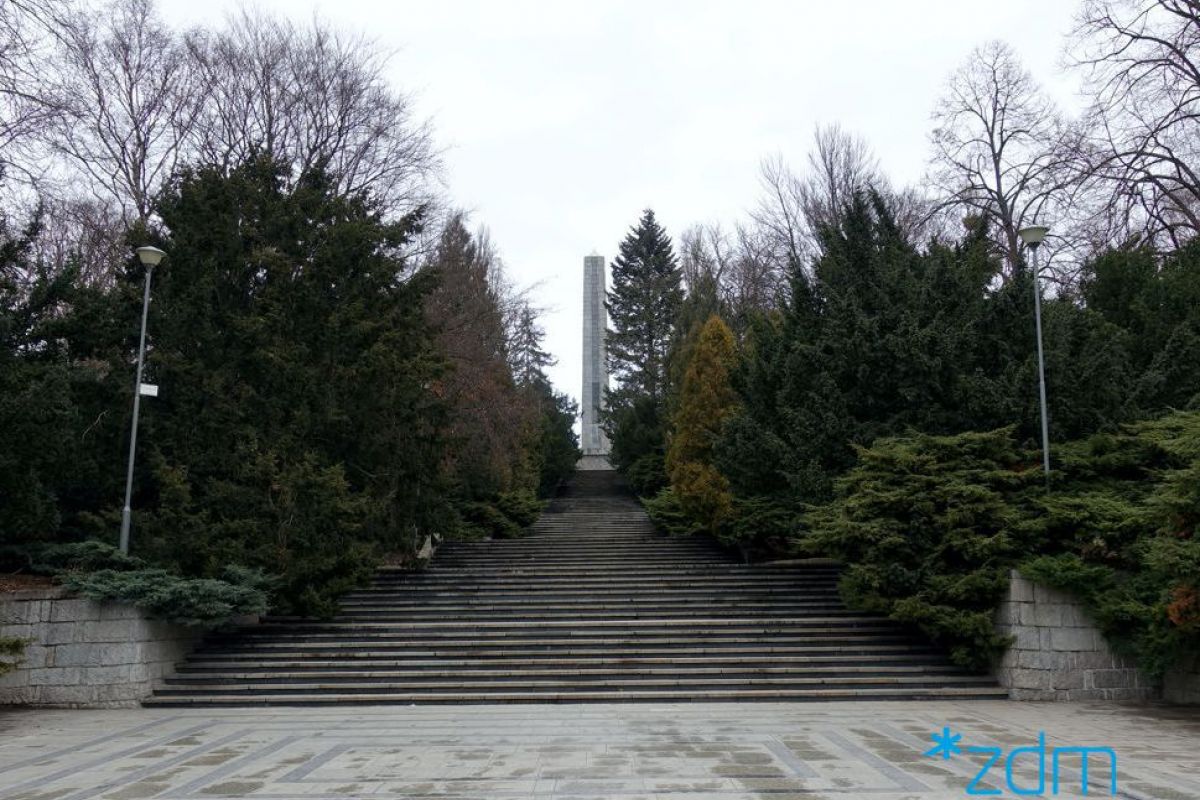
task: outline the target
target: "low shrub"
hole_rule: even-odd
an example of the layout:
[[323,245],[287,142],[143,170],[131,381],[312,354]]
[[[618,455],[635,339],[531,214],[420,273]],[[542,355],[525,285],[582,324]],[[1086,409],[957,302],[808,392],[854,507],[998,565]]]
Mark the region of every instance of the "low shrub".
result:
[[802,510],[771,497],[734,498],[732,512],[715,531],[708,531],[688,510],[674,491],[669,487],[661,490],[653,497],[641,499],[642,504],[657,528],[670,536],[688,536],[709,533],[722,545],[737,549],[747,562],[785,552],[795,547],[797,531],[802,527]]
[[239,615],[265,613],[271,597],[278,587],[278,580],[260,571],[235,565],[225,567],[218,578],[186,578],[160,568],[152,568],[143,560],[98,540],[66,543],[36,543],[4,549],[3,558],[7,563],[19,563],[33,573],[52,576],[65,588],[95,600],[129,603],[160,619],[194,627],[216,627]]
[[92,571],[106,569],[120,570],[139,569],[148,566],[144,560],[121,551],[109,544],[95,540],[77,542],[55,543],[36,542],[21,546],[13,546],[5,548],[2,556],[5,562],[17,562],[35,574],[54,575],[63,571]]
[[668,479],[663,455],[657,452],[644,455],[633,462],[624,473],[625,480],[633,491],[640,496],[652,496],[667,485]]
[[702,532],[703,528],[685,511],[678,497],[670,487],[659,490],[653,497],[640,499],[655,526],[661,531],[671,536],[689,536]]
[[1009,569],[1028,549],[1029,543],[1022,538],[1021,513],[1011,498],[1041,478],[1034,461],[1016,446],[1010,429],[943,437],[919,434],[879,440],[871,447],[858,448],[858,464],[836,483],[834,501],[806,514],[808,546],[845,563],[840,591],[851,607],[880,613],[916,627],[948,650],[954,663],[982,672],[1009,643],[993,629],[992,614],[1007,587]]
[[1037,453],[1020,450],[1009,430],[944,437],[920,435],[884,439],[858,451],[858,463],[837,483],[835,500],[804,517],[811,531],[803,544],[845,563],[841,587],[848,604],[914,625],[948,648],[955,663],[982,670],[1007,644],[994,630],[991,617],[1008,584],[1008,570],[1016,566],[1030,579],[1068,592],[1082,600],[1115,650],[1134,656],[1143,670],[1156,677],[1200,647],[1200,412],[1176,412],[1159,419],[1127,426],[1122,431],[1055,445],[1052,490],[1044,489]]
[[771,496],[756,496],[744,498],[735,497],[731,519],[717,533],[718,540],[727,545],[737,547],[748,561],[789,552],[802,537],[804,509],[779,497]]
[[62,577],[62,586],[94,600],[127,603],[142,609],[154,617],[178,624],[196,627],[216,627],[239,615],[264,613],[268,606],[268,598],[256,576],[250,585],[236,582],[247,578],[243,570],[226,574],[226,580],[183,578],[161,569],[142,569],[123,571],[106,569],[93,572],[69,573]]
[[462,504],[460,510],[463,522],[458,531],[459,534],[466,534],[459,538],[478,539],[498,538],[503,539],[520,537],[523,531],[521,526],[491,503],[475,501]]
[[1114,649],[1135,658],[1143,670],[1157,677],[1187,655],[1200,651],[1200,540],[1196,537],[1200,516],[1200,413],[1176,413],[1160,419],[1131,425],[1118,434],[1093,437],[1061,447],[1062,470],[1054,494],[1029,500],[1035,511],[1028,524],[1042,544],[1043,555],[1024,561],[1019,568],[1026,577],[1080,597]]
[[496,508],[521,528],[525,528],[535,522],[545,507],[545,503],[541,500],[531,491],[521,490],[499,494],[495,503]]

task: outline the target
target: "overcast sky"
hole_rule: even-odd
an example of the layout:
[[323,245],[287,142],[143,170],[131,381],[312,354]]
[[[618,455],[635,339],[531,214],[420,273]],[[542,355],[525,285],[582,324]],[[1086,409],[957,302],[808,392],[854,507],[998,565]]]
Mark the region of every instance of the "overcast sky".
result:
[[[1073,80],[1060,69],[1062,46],[1078,0],[800,0],[715,2],[515,0],[261,0],[255,5],[304,20],[315,14],[339,26],[364,31],[397,52],[391,65],[395,85],[415,95],[420,115],[432,118],[445,158],[450,196],[490,230],[514,281],[535,286],[534,300],[547,308],[548,348],[560,361],[551,376],[557,387],[578,398],[580,380],[582,257],[595,250],[611,260],[621,238],[643,208],[652,207],[673,237],[694,223],[740,219],[758,199],[758,164],[763,157],[779,153],[797,168],[803,163],[815,125],[836,122],[868,139],[889,175],[900,184],[918,181],[926,164],[930,112],[950,72],[979,44],[995,37],[1011,43],[1038,80],[1066,105],[1074,105]],[[164,16],[177,25],[216,23],[241,4],[235,0],[161,0]]]

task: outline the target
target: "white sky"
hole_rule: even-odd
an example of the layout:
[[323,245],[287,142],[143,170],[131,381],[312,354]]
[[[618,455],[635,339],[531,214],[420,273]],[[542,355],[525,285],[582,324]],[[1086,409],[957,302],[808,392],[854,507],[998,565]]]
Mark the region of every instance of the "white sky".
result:
[[[1073,105],[1073,79],[1060,69],[1062,44],[1078,0],[790,0],[762,1],[572,0],[258,0],[256,6],[305,20],[315,14],[339,26],[366,32],[397,53],[390,66],[396,86],[415,94],[420,115],[432,118],[445,158],[452,200],[489,228],[512,277],[519,285],[536,285],[533,300],[546,308],[547,346],[560,361],[550,374],[556,386],[578,398],[580,381],[582,258],[595,249],[611,261],[619,241],[644,207],[652,207],[673,237],[694,223],[738,220],[758,200],[758,165],[762,157],[779,153],[796,168],[803,164],[815,125],[836,122],[870,142],[888,174],[899,184],[919,181],[928,152],[929,115],[949,74],[977,44],[996,37],[1012,44],[1036,78],[1066,104]],[[165,19],[176,25],[216,23],[241,4],[236,0],[160,0]]]

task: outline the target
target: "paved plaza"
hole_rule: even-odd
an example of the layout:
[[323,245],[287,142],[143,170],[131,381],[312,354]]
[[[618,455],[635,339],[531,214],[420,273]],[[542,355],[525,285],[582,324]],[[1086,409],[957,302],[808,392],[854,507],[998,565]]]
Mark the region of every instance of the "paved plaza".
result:
[[[948,760],[924,756],[932,733],[948,727],[968,745],[1010,749],[1035,744],[1039,730],[1046,731],[1047,746],[1111,746],[1119,756],[1119,797],[1194,800],[1200,797],[1200,713],[1185,709],[1043,704],[985,701],[964,703],[933,701],[908,703],[684,704],[458,706],[174,710],[170,709],[0,711],[0,798],[7,800],[138,800],[142,798],[351,798],[355,797],[522,798],[876,798],[961,798],[985,757],[962,754]],[[1062,759],[1060,797],[1079,797],[1079,758]],[[1092,761],[1093,796],[1109,796],[1105,764]],[[1035,756],[1016,773],[1018,786],[1036,785]],[[1000,768],[991,784],[1011,797]]]

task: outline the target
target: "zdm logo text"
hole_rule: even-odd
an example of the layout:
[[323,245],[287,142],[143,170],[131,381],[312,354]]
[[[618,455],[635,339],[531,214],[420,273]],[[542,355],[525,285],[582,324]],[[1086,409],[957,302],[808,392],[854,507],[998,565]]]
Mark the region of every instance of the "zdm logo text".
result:
[[[1077,761],[1079,765],[1078,784],[1085,796],[1090,793],[1089,761],[1094,758],[1102,772],[1096,781],[1099,795],[1106,787],[1108,796],[1117,796],[1117,754],[1112,748],[1071,746],[1047,748],[1045,732],[1039,732],[1036,745],[1016,747],[1006,755],[1002,747],[962,745],[962,734],[955,733],[948,727],[931,735],[934,746],[923,755],[948,761],[954,756],[964,754],[983,756],[985,760],[979,771],[967,785],[965,794],[973,796],[998,796],[1006,794],[1000,787],[1000,772],[1008,792],[1017,796],[1057,796],[1064,781],[1061,776],[1064,766],[1068,768]],[[1032,775],[1025,774],[1032,766],[1037,768]],[[1020,778],[1014,775],[1015,771],[1021,771]],[[1049,760],[1049,789],[1047,766]]]

